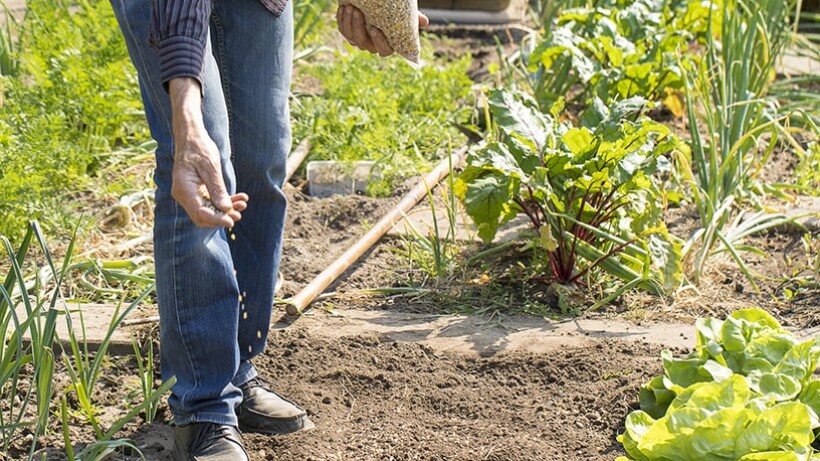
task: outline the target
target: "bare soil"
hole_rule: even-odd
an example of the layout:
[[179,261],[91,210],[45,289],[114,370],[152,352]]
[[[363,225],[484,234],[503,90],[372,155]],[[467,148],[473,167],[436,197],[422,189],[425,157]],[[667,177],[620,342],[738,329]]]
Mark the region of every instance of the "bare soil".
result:
[[[275,333],[266,352],[255,364],[279,391],[304,405],[317,426],[315,430],[289,437],[246,435],[246,443],[253,460],[508,460],[612,460],[623,453],[615,440],[626,414],[636,406],[638,386],[660,371],[659,348],[644,343],[608,340],[598,342],[592,347],[566,347],[539,354],[523,352],[482,357],[472,354],[446,353],[413,343],[387,341],[375,335],[360,335],[331,339],[311,335],[299,326]],[[122,434],[133,438],[149,460],[171,460],[172,432],[166,424],[170,414],[163,405],[159,420],[152,424],[131,423]],[[96,395],[112,412],[124,414],[123,401],[132,377],[128,361],[109,367]],[[60,438],[56,435],[44,439],[49,460],[63,460]],[[88,424],[75,425],[72,440],[89,440]],[[22,453],[12,451],[10,460]]]
[[[748,253],[745,257],[750,267],[758,276],[756,289],[729,257],[715,258],[707,268],[705,279],[699,288],[678,292],[673,299],[664,300],[639,294],[628,296],[597,312],[579,310],[577,314],[591,319],[614,316],[659,321],[688,321],[700,316],[723,316],[740,308],[761,307],[775,315],[784,325],[796,328],[810,328],[820,325],[820,286],[801,284],[801,276],[812,275],[811,261],[820,249],[816,241],[813,255],[804,246],[801,232],[785,228],[749,238],[747,244],[764,251],[765,257]],[[531,313],[559,317],[566,315],[558,306],[546,277],[535,277],[520,268],[532,264],[532,253],[517,247],[480,261],[440,284],[428,283],[424,294],[365,297],[355,295],[358,290],[406,286],[409,279],[420,280],[397,250],[406,244],[401,239],[385,238],[329,288],[343,295],[315,305],[320,308],[342,307],[432,313],[453,312],[480,312],[490,307],[504,314]],[[355,196],[316,199],[303,196],[298,190],[289,189],[290,202],[281,270],[286,281],[281,297],[292,296],[317,275],[395,204],[397,199],[377,199]],[[668,209],[664,219],[671,233],[685,240],[700,224],[692,206]],[[488,246],[474,242],[464,242],[461,257],[465,260]],[[784,172],[790,160],[783,159]],[[786,289],[792,290],[793,296],[786,296]],[[481,277],[490,274],[489,282]]]

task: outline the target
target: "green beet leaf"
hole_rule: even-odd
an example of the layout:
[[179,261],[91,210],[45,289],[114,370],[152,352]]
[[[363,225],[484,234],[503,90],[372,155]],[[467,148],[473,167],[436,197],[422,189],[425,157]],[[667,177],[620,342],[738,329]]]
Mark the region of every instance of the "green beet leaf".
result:
[[524,139],[533,143],[539,151],[546,145],[548,130],[552,127],[547,115],[542,113],[538,108],[537,103],[524,93],[513,93],[499,89],[491,91],[489,102],[496,123],[504,130],[518,134]]
[[479,237],[486,242],[491,242],[497,231],[502,215],[506,215],[509,210],[508,203],[512,196],[512,190],[516,188],[517,181],[513,178],[497,175],[487,175],[474,180],[465,186],[463,200],[466,212],[472,217],[478,228]]

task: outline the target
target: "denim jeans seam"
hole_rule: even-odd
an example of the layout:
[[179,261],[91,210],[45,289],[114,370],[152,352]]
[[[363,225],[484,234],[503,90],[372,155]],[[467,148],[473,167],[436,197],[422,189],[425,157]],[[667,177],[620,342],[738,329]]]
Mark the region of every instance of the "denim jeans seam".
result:
[[179,259],[177,254],[178,242],[178,233],[180,218],[180,205],[175,205],[173,233],[174,250],[173,263],[172,265],[174,273],[173,281],[175,287],[172,291],[174,294],[174,303],[175,309],[173,309],[176,322],[175,326],[185,350],[185,354],[192,374],[194,379],[194,386],[190,389],[185,394],[180,396],[181,407],[185,406],[187,396],[195,389],[200,386],[200,378],[197,369],[194,365],[189,346],[183,330],[179,315],[180,311],[180,298],[185,298],[179,296],[176,281],[179,277],[178,270],[178,263]]
[[[128,15],[122,15],[122,21],[129,26],[121,28],[124,33],[127,31],[134,43],[140,43],[136,36],[132,32],[133,28],[128,19]],[[139,58],[141,62],[141,68],[146,69],[149,67],[145,58],[142,52],[143,47],[137,47]],[[155,108],[162,112],[162,116],[167,120],[170,120],[170,114],[166,113],[165,108],[161,103],[158,107],[155,104]],[[159,101],[160,97],[150,85],[145,85],[146,89],[151,92],[151,96],[155,101]],[[124,0],[118,0],[121,5],[121,10],[125,10]]]

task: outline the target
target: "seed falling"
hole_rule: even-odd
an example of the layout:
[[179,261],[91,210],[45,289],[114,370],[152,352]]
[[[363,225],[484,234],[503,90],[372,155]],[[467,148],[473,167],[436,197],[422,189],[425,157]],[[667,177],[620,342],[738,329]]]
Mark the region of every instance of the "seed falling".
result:
[[257,331],[257,338],[260,339],[262,338],[262,333],[261,331]]
[[252,346],[249,345],[248,349],[249,353],[252,353],[253,351]]
[[237,240],[236,239],[236,235],[232,233],[230,235],[230,239],[233,241]]
[[238,297],[238,300],[241,304],[243,300],[243,295],[240,294]]
[[247,320],[248,316],[248,314],[249,313],[245,312],[243,314],[243,320]]

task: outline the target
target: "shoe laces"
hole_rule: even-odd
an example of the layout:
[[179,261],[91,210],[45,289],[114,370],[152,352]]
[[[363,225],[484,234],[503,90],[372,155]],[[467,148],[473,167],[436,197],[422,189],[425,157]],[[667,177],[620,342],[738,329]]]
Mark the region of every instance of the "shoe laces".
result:
[[236,438],[233,436],[239,432],[231,431],[231,426],[213,423],[205,423],[200,429],[191,444],[191,447],[198,449],[212,444],[220,439],[226,439],[237,442]]

